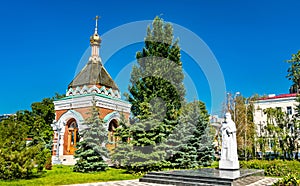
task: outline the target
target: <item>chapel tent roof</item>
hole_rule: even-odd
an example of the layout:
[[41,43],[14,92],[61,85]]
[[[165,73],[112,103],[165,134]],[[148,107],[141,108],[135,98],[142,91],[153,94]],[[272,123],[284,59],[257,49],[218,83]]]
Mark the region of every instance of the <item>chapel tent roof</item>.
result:
[[91,57],[88,62],[84,67],[77,75],[69,85],[68,88],[72,88],[70,87],[76,88],[77,86],[90,85],[97,85],[104,86],[108,88],[111,88],[115,90],[119,90],[119,89],[109,74],[101,63],[101,62],[100,58],[97,58]]

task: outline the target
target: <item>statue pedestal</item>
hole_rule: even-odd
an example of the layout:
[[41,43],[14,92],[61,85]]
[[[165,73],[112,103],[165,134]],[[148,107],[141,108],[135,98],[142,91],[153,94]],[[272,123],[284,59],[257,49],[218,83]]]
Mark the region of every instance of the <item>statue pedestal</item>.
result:
[[237,160],[232,161],[228,160],[220,160],[219,163],[219,169],[226,170],[238,170],[240,168],[239,165],[239,161]]
[[264,178],[264,170],[241,169],[237,170],[224,170],[204,168],[203,169],[187,170],[175,170],[156,172],[150,172],[145,175],[138,180],[141,182],[155,183],[164,184],[186,186],[188,185],[199,186],[207,185],[212,186],[223,186],[221,185],[241,186],[248,185]]

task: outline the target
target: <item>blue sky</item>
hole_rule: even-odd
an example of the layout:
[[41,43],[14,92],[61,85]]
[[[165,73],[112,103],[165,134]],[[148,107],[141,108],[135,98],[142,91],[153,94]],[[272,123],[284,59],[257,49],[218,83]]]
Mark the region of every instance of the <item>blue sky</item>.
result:
[[[65,93],[67,86],[73,78],[82,55],[89,46],[89,37],[93,32],[95,15],[100,15],[99,28],[99,34],[104,34],[119,26],[136,21],[151,20],[157,15],[161,15],[164,20],[184,27],[202,39],[214,55],[222,71],[226,84],[226,90],[234,93],[238,91],[247,96],[257,93],[261,95],[274,93],[276,94],[287,93],[291,83],[285,78],[288,65],[285,60],[290,59],[292,53],[296,53],[300,48],[300,16],[299,12],[300,2],[296,0],[274,1],[206,0],[188,0],[142,1],[138,0],[124,1],[102,1],[96,0],[78,1],[31,1],[20,1],[2,2],[0,8],[0,30],[1,78],[0,114],[13,113],[19,110],[29,109],[32,102],[40,101],[44,98],[54,96],[55,92]],[[184,69],[196,87],[187,88],[187,100],[193,100],[196,96],[193,88],[195,88],[199,99],[205,102],[209,111],[218,114],[221,110],[221,102],[219,108],[212,106],[211,99],[212,95],[209,81],[197,64],[198,62],[192,59],[189,52],[183,52],[182,57]],[[105,62],[105,66],[113,78],[117,79],[122,92],[126,91],[127,85],[119,81],[118,74],[128,65],[135,60],[135,52],[142,49],[143,43],[136,43],[127,46],[115,52],[113,56]],[[103,40],[100,54],[105,52],[113,42]],[[197,45],[191,41],[190,46]],[[122,39],[122,34],[117,37]],[[135,33],[131,33],[133,38]],[[180,35],[175,35],[181,39]]]

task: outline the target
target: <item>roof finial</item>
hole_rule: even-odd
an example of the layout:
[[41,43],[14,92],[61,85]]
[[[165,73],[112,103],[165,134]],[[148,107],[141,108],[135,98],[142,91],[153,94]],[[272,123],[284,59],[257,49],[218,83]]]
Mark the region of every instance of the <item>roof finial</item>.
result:
[[97,33],[98,29],[98,19],[101,18],[97,15],[95,18],[95,35]]

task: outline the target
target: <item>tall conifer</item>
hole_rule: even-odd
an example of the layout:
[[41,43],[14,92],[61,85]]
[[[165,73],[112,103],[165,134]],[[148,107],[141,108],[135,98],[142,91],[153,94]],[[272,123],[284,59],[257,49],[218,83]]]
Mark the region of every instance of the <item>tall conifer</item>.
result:
[[173,43],[173,28],[171,24],[165,22],[157,16],[152,23],[152,28],[148,27],[145,41],[145,45],[142,51],[137,52],[136,57],[138,65],[133,66],[130,82],[128,100],[132,105],[131,110],[133,117],[133,121],[129,129],[130,139],[129,145],[132,150],[127,155],[128,159],[126,161],[129,169],[136,171],[148,171],[161,169],[161,164],[164,160],[164,151],[158,149],[157,145],[163,142],[172,132],[178,121],[180,113],[181,105],[184,99],[185,91],[183,83],[184,78],[180,56],[180,48],[177,40]]

